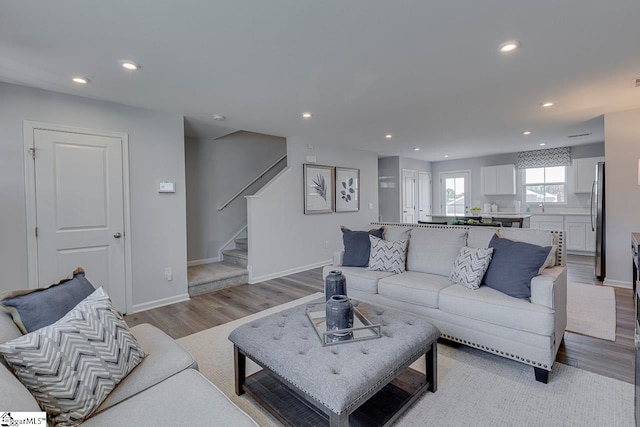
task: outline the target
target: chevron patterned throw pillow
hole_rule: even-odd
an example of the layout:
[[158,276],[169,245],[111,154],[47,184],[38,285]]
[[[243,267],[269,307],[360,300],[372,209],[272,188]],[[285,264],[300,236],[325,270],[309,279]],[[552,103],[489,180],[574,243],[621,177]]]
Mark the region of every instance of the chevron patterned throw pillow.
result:
[[462,247],[459,254],[454,262],[453,267],[449,275],[449,279],[455,283],[462,285],[470,289],[478,289],[487,270],[491,261],[493,252],[493,248],[478,248]]
[[401,273],[405,271],[406,267],[406,252],[408,240],[388,241],[369,235],[371,245],[369,263],[367,270],[378,271],[384,271],[396,273]]
[[125,323],[120,313],[113,307],[109,298],[103,289],[99,288],[78,304],[61,319],[50,325],[0,345],[0,351],[21,381],[34,396],[53,424],[57,426],[76,426],[92,414],[115,387],[131,370],[141,362],[145,354]]

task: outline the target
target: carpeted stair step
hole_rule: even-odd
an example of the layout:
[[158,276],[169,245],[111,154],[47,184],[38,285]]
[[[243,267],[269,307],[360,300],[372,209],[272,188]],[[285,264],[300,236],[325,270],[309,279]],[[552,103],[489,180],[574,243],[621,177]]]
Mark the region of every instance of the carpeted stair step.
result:
[[235,245],[236,249],[244,251],[248,251],[248,239],[246,238],[239,238],[234,240]]
[[188,267],[188,292],[190,296],[194,296],[242,284],[248,283],[248,271],[244,268],[234,264],[223,262],[216,262],[207,264],[192,266]]
[[226,250],[222,251],[223,257],[223,262],[234,264],[245,268],[248,264],[248,252],[236,249],[232,249],[230,250]]

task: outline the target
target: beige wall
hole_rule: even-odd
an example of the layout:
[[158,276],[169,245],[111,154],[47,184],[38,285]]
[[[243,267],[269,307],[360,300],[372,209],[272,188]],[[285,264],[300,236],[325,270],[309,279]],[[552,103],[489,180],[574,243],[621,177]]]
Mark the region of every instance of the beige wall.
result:
[[638,159],[640,159],[640,109],[605,114],[605,152],[606,172],[605,176],[606,230],[606,284],[631,287],[632,281],[632,269],[630,247],[631,232],[640,232],[640,187],[638,183]]

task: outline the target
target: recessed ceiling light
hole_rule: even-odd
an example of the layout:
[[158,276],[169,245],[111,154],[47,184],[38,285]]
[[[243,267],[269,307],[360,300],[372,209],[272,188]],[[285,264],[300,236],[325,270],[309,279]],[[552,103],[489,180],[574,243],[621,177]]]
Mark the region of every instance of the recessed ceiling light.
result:
[[386,134],[385,137],[387,139],[392,139],[393,135],[392,137],[392,134],[388,133],[390,134]]
[[414,148],[414,151],[420,151],[420,149],[421,148],[418,147]]
[[448,158],[449,156],[450,155],[446,154],[445,153],[444,158]]
[[74,76],[76,77],[72,77],[72,81],[79,84],[85,84],[89,83],[90,80],[88,78],[79,76]]
[[539,145],[542,146],[546,146],[546,142],[540,142]]
[[302,116],[304,119],[308,119],[312,117],[312,114],[309,112],[304,112],[303,111]]
[[219,121],[224,121],[226,117],[224,115],[218,114],[214,114],[213,117],[214,120]]
[[520,47],[520,42],[516,41],[508,41],[503,43],[502,43],[499,48],[500,52],[503,53],[508,54],[506,53],[511,53]]
[[545,102],[539,105],[543,106],[542,107],[546,108],[550,107],[554,105],[552,102]]
[[140,69],[139,63],[138,65],[137,63],[130,61],[121,61],[121,63],[120,63],[123,68],[127,70],[134,71]]
[[528,135],[532,134],[532,131],[528,130],[524,130],[526,131],[523,131],[523,135]]

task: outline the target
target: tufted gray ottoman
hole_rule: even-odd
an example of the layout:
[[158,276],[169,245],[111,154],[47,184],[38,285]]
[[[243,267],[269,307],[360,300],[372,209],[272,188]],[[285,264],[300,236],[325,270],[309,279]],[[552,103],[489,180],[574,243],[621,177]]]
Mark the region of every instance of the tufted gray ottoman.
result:
[[[284,424],[293,426],[314,425],[347,426],[362,425],[389,425],[422,394],[427,390],[435,392],[437,388],[437,339],[440,335],[439,330],[427,321],[399,311],[359,303],[358,308],[372,322],[382,325],[382,337],[378,339],[354,342],[325,347],[321,343],[305,313],[305,304],[257,320],[238,327],[228,337],[234,344],[236,394],[248,393]],[[407,367],[423,355],[426,361],[426,376]],[[250,358],[264,369],[246,378],[246,357]]]

